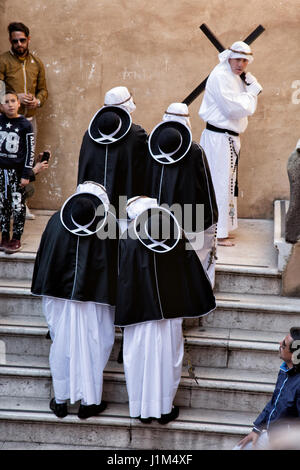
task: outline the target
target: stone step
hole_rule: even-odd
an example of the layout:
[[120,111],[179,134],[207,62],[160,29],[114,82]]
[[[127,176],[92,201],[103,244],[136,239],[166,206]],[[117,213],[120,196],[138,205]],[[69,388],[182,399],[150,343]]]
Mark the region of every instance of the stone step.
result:
[[33,270],[36,253],[22,251],[17,253],[9,255],[5,254],[4,252],[0,252],[0,268],[1,278],[5,279],[13,283],[17,280],[24,280],[28,281],[32,279]]
[[[215,291],[228,292],[262,294],[267,293],[276,295],[281,293],[281,274],[278,269],[266,266],[251,266],[235,264],[221,264],[216,263],[216,272]],[[1,275],[0,286],[2,285],[2,279],[5,279],[7,285],[12,285],[18,280],[23,281],[30,287],[32,277],[36,253],[27,253],[22,251],[12,255],[7,255],[0,251],[0,271]]]
[[[281,276],[272,256],[259,256],[269,247],[269,242],[262,245],[256,253],[257,231],[251,235],[251,246],[246,243],[249,238],[249,224],[239,231],[239,243],[235,250],[219,252],[219,259],[216,269],[216,282],[217,310],[200,320],[185,319],[185,358],[181,382],[174,402],[181,407],[179,419],[166,426],[161,426],[155,422],[146,426],[128,416],[128,399],[123,368],[116,360],[120,347],[120,330],[116,328],[116,341],[111,357],[104,374],[103,398],[109,402],[107,410],[98,417],[83,421],[76,417],[77,407],[72,405],[68,416],[60,421],[49,409],[49,399],[53,394],[48,360],[51,341],[46,339],[47,327],[42,311],[41,298],[30,295],[30,287],[36,252],[42,226],[33,227],[37,220],[26,226],[34,231],[34,245],[32,236],[24,237],[24,249],[14,255],[0,255],[0,449],[6,449],[128,449],[184,449],[227,450],[232,448],[241,437],[250,431],[253,420],[262,409],[273,391],[279,365],[278,344],[287,328],[298,323],[300,316],[299,305],[293,300],[281,297]],[[188,376],[188,367],[193,364],[197,382]],[[46,216],[41,223],[46,224]]]
[[[33,443],[31,442],[19,442],[9,441],[1,442],[0,440],[0,450],[3,451],[35,451],[83,451],[81,450],[87,451],[86,446],[80,445],[73,445],[69,444],[66,446],[59,444],[44,444],[40,442]],[[90,451],[95,450],[99,450],[99,448],[89,446],[88,449]],[[106,450],[111,450],[111,448],[106,449],[105,447],[101,447],[101,452],[104,452]],[[74,458],[77,462],[78,456],[79,455],[74,453]],[[21,452],[20,455],[20,460],[22,457]],[[49,459],[49,454],[46,458]]]
[[[264,331],[272,331],[284,332],[290,327],[298,324],[300,317],[300,298],[292,298],[271,294],[252,294],[229,292],[216,292],[217,309],[208,315],[200,319],[200,324],[222,328],[230,325],[242,329],[252,329]],[[42,311],[42,302],[41,297],[30,294],[30,282],[22,280],[15,280],[12,285],[11,281],[0,279],[0,324],[14,324],[18,318],[31,324],[38,323],[38,318],[44,318]],[[185,325],[199,325],[199,319],[185,319]]]
[[86,420],[80,420],[76,414],[77,410],[74,406],[71,414],[62,419],[57,418],[48,408],[48,400],[22,400],[13,399],[0,402],[0,443],[16,443],[15,450],[19,442],[23,447],[27,444],[37,446],[41,443],[49,448],[59,445],[60,447],[79,446],[89,449],[116,449],[131,450],[135,449],[178,450],[229,450],[246,434],[251,430],[252,423],[256,416],[254,413],[226,411],[211,411],[204,409],[181,408],[179,417],[174,421],[166,425],[161,425],[155,421],[148,425],[142,424],[139,420],[129,417],[127,405],[109,403],[107,409],[97,417],[92,417]]
[[282,333],[233,329],[217,328],[194,328],[185,330],[186,343],[185,348],[186,361],[189,357],[194,366],[217,367],[225,367],[231,369],[243,369],[265,371],[271,372],[278,369],[278,354],[279,342],[282,338]]
[[[27,358],[28,363],[33,364],[42,357],[44,358],[48,357],[51,343],[51,340],[46,338],[49,329],[45,326],[30,326],[18,325],[0,325],[0,364],[9,364],[19,365],[23,358]],[[111,355],[111,360],[117,360],[120,348],[121,333],[119,329],[116,329],[115,342]]]
[[201,319],[201,324],[205,327],[225,328],[229,326],[236,328],[250,330],[268,331],[281,332],[286,334],[291,327],[299,324],[300,318],[300,298],[291,298],[272,295],[246,294],[236,294],[232,293],[218,292],[216,295],[217,309],[213,312]]
[[29,285],[29,281],[27,281],[27,286],[24,281],[14,281],[10,286],[2,280],[0,282],[0,317],[2,318],[13,315],[25,317],[28,315],[33,316],[42,316],[42,304],[41,297],[31,295]]
[[282,285],[281,275],[277,268],[247,266],[224,264],[216,264],[215,285],[214,292],[226,292],[252,294],[260,294],[281,295]]
[[[196,380],[189,377],[188,368],[183,366],[182,376],[175,402],[180,406],[195,408],[209,408],[213,404],[214,409],[223,410],[225,405],[227,409],[238,411],[246,410],[258,413],[262,410],[269,399],[273,391],[277,373],[267,373],[263,374],[256,371],[221,369],[212,369],[200,367],[194,369]],[[0,397],[49,399],[53,396],[51,376],[50,370],[45,361],[40,361],[44,367],[39,367],[37,362],[33,368],[27,365],[21,366],[10,365],[0,366]],[[104,374],[103,399],[112,403],[127,403],[128,399],[123,366],[115,362],[108,362]]]
[[[272,371],[277,369],[279,342],[282,338],[282,333],[276,332],[264,332],[235,329],[191,327],[184,330],[185,344],[185,364],[189,359],[194,366],[221,367],[256,370],[255,369]],[[48,357],[51,341],[45,338],[48,331],[47,327],[15,325],[0,325],[0,359],[3,366],[9,361],[17,366],[25,355],[32,364],[38,357]],[[119,355],[121,334],[119,329],[116,329],[115,343],[111,355],[111,360],[116,360]]]

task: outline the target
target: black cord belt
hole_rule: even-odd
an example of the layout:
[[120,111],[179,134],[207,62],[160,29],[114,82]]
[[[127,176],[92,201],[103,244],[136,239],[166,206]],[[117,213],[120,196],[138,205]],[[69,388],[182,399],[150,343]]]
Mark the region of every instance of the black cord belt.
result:
[[209,130],[220,133],[227,133],[233,136],[239,136],[239,134],[231,130],[220,128],[216,127],[212,125],[207,122],[206,124],[206,128]]

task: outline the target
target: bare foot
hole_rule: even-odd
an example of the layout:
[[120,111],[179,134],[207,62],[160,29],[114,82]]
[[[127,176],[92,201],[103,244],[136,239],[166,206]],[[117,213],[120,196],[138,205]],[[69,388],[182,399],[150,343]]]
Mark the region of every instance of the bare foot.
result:
[[229,246],[231,247],[236,245],[228,239],[230,238],[228,237],[226,238],[218,238],[217,244],[220,246]]

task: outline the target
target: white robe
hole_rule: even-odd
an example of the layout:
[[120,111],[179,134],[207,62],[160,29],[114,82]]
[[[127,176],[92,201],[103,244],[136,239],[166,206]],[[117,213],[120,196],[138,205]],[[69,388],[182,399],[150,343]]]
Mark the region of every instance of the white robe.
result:
[[184,343],[182,331],[182,318],[177,319],[156,321],[125,327],[124,332],[123,358],[127,389],[129,398],[129,406],[130,416],[146,418],[151,417],[160,418],[162,414],[167,414],[171,411],[174,398],[180,382],[184,349]]
[[114,342],[115,333],[114,322],[114,307],[88,302],[81,302],[48,297],[43,297],[43,309],[48,325],[52,342],[49,359],[55,398],[61,401],[70,400],[70,404],[80,400],[86,405],[101,404],[103,380],[103,371],[109,358]]
[[[231,70],[230,64],[226,61],[217,65],[211,73],[207,81],[203,100],[200,107],[199,114],[202,119],[216,127],[231,130],[239,134],[246,130],[248,123],[248,116],[254,114],[257,104],[257,97],[247,92],[246,86],[238,75],[234,74]],[[213,132],[205,129],[202,134],[200,143],[206,154],[210,169],[216,195],[219,213],[219,218],[217,228],[217,238],[226,238],[231,230],[237,229],[237,199],[234,195],[236,176],[234,169],[236,157],[240,150],[240,138],[228,134]]]
[[[226,238],[230,232],[236,229],[238,225],[237,216],[237,197],[234,195],[236,180],[235,162],[240,149],[240,138],[235,136],[231,136],[227,134],[212,132],[205,129],[201,136],[200,145],[205,149],[214,187],[219,213],[217,227],[217,238]],[[230,150],[233,144],[235,151]],[[229,140],[231,138],[231,145]]]

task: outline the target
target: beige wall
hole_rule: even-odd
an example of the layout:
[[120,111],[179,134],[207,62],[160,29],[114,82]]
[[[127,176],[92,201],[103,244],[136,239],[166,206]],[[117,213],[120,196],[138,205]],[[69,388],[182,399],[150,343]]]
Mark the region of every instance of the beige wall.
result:
[[[273,217],[273,200],[289,197],[289,185],[286,169],[287,160],[300,136],[300,104],[292,103],[292,96],[300,101],[300,32],[300,0],[250,0],[246,2],[230,0],[130,0],[0,0],[0,53],[9,47],[6,28],[9,21],[22,21],[31,28],[31,50],[36,52],[45,64],[50,98],[38,116],[38,151],[49,147],[54,155],[47,175],[40,175],[36,184],[37,191],[31,202],[31,207],[57,209],[76,188],[77,163],[82,137],[92,116],[102,104],[105,92],[114,86],[125,85],[133,92],[137,106],[133,121],[140,124],[149,132],[157,123],[170,102],[183,100],[208,74],[217,62],[217,52],[200,30],[198,25],[205,23],[212,29],[224,45],[229,46],[235,41],[243,39],[260,23],[267,29],[252,47],[256,59],[250,69],[264,87],[255,116],[250,118],[248,128],[242,138],[242,148],[239,175],[240,180],[239,217]],[[194,140],[199,141],[204,124],[197,115],[202,95],[190,107]]]

